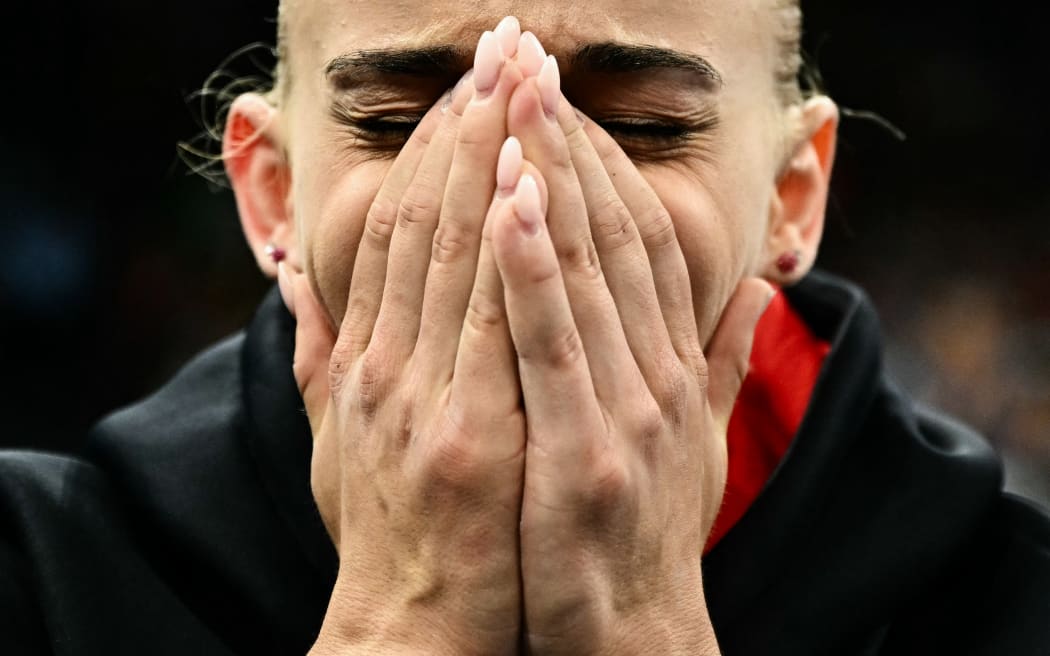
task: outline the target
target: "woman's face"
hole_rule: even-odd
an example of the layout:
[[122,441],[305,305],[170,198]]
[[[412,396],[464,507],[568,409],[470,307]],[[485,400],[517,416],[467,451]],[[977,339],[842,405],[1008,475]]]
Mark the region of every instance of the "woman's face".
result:
[[[470,67],[477,38],[506,15],[516,15],[523,29],[532,31],[561,64],[564,92],[569,101],[615,136],[654,188],[674,220],[689,268],[703,344],[708,340],[732,291],[743,276],[762,274],[775,256],[767,238],[778,203],[778,172],[786,156],[784,141],[792,115],[779,98],[775,72],[778,62],[778,16],[769,0],[610,0],[566,3],[560,0],[466,3],[443,0],[285,0],[289,85],[280,104],[279,127],[291,174],[287,201],[298,235],[297,262],[311,277],[322,302],[337,325],[344,313],[355,255],[368,208],[406,135],[396,124],[417,119]],[[454,57],[399,58],[405,72],[391,73],[390,56],[432,48],[452,49]],[[664,65],[625,71],[623,61],[648,62],[623,47],[656,46],[646,51]],[[326,70],[338,58],[356,63],[335,80]]]

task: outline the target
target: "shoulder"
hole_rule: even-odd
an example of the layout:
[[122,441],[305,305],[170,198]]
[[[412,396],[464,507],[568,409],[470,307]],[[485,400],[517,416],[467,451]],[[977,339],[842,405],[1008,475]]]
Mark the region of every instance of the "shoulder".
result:
[[[271,411],[306,423],[296,409],[294,379],[286,386],[263,366],[290,378],[290,350],[274,343],[288,332],[267,301],[250,328],[200,353],[155,394],[104,419],[93,429],[79,458],[24,452],[0,452],[0,654],[45,653],[73,644],[77,653],[226,654],[231,649],[258,654],[305,652],[317,631],[334,577],[334,567],[314,565],[314,551],[334,560],[334,551],[313,506],[308,482],[309,442],[262,412]],[[12,650],[11,645],[28,644],[29,635],[46,643],[47,649]],[[273,400],[275,384],[290,391],[280,404]],[[270,431],[264,440],[260,424]]]
[[[1050,589],[1046,573],[1050,557],[1045,514],[1003,493],[1002,462],[986,440],[966,425],[920,404],[897,387],[884,369],[878,317],[863,290],[827,274],[814,274],[787,293],[789,301],[815,335],[831,346],[801,427],[783,462],[747,515],[708,558],[704,580],[728,644],[736,643],[741,653],[856,653],[853,644],[886,645],[879,653],[953,653],[1005,653],[1028,654],[1047,653]],[[973,651],[971,645],[987,644],[987,651]],[[766,628],[761,632],[752,631],[755,620]],[[984,632],[986,644],[972,635]],[[756,617],[755,608],[769,611]]]
[[[154,653],[225,653],[209,630],[202,626],[159,577],[138,546],[117,498],[99,468],[75,458],[38,453],[0,451],[0,583],[0,652],[7,654],[49,653],[75,645],[78,654],[129,653],[147,651]],[[159,637],[168,643],[156,649],[149,648]]]

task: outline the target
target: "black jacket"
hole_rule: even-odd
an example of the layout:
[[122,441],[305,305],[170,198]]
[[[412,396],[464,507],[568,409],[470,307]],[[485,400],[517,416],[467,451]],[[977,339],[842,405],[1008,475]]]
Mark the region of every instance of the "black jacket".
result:
[[[247,330],[201,354],[155,395],[102,421],[78,458],[23,452],[0,453],[0,654],[304,654],[319,631],[338,561],[315,508],[309,488],[310,434],[290,370],[294,324],[272,292]],[[892,654],[1050,655],[1050,518],[1026,502],[1002,493],[1001,466],[991,448],[968,428],[911,403],[888,379],[882,367],[877,320],[860,291],[827,275],[813,274],[787,294],[814,333],[833,344],[799,433],[781,465],[750,510],[704,561],[706,595],[725,656]]]

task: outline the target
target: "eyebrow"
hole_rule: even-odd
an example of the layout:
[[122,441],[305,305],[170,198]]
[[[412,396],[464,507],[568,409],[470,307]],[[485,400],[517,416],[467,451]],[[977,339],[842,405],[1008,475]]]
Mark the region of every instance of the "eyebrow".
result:
[[[360,50],[335,57],[325,66],[325,75],[334,86],[345,89],[362,82],[385,76],[398,75],[423,78],[456,77],[469,65],[470,52],[452,45],[438,45],[427,47]],[[571,57],[573,68],[591,73],[620,74],[655,69],[672,69],[698,75],[707,89],[720,89],[723,85],[723,77],[705,58],[694,54],[655,46],[630,44],[615,42],[589,43],[577,49]]]
[[423,78],[444,77],[452,77],[462,73],[465,62],[469,61],[469,53],[462,49],[449,45],[427,47],[398,49],[385,49],[363,50],[341,55],[331,60],[325,67],[325,76],[337,87],[346,88],[363,81],[386,75],[400,75]]
[[724,83],[721,74],[702,56],[670,49],[647,45],[626,44],[618,42],[604,42],[584,45],[576,51],[572,59],[573,66],[592,73],[601,73],[612,74],[634,72],[653,69],[672,69],[697,74],[702,80],[704,86],[713,89],[720,89]]

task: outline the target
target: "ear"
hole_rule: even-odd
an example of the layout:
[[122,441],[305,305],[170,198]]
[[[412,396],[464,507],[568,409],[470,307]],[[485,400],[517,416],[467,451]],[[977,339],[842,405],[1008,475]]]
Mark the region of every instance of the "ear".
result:
[[811,270],[815,261],[823,232],[829,185],[835,154],[839,113],[836,104],[825,95],[807,100],[801,107],[801,123],[798,140],[776,183],[777,187],[770,210],[770,225],[760,268],[765,278],[782,286],[795,283]]
[[227,175],[232,185],[243,230],[260,267],[269,278],[277,276],[277,263],[272,255],[272,247],[283,250],[287,261],[298,269],[298,251],[291,199],[291,173],[284,152],[284,145],[279,131],[278,110],[259,94],[245,94],[236,99],[229,110],[223,142],[223,159]]

